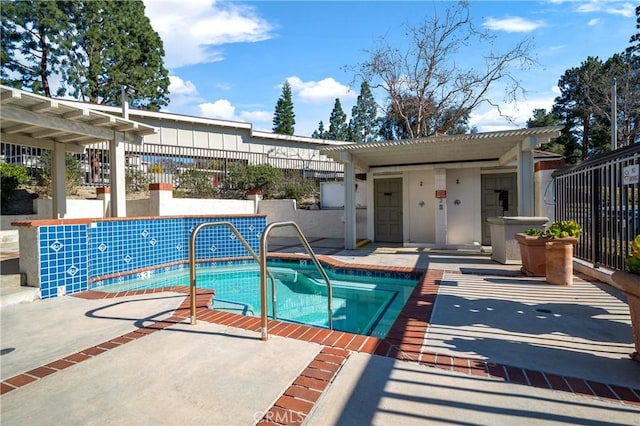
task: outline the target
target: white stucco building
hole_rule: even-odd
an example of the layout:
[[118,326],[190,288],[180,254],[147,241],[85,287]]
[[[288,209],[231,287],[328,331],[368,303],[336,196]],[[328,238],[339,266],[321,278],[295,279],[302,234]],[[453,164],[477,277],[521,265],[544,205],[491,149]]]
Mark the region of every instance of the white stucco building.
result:
[[[456,247],[470,245],[490,245],[490,233],[486,218],[501,216],[534,216],[546,213],[549,209],[536,199],[536,183],[534,166],[537,147],[559,136],[561,126],[473,134],[437,136],[410,140],[350,145],[325,148],[320,151],[345,165],[345,248],[354,248],[356,243],[355,227],[355,194],[356,175],[367,177],[367,238],[373,241],[402,243],[408,246]],[[538,180],[538,187],[547,185],[549,176]],[[558,159],[544,155],[544,159]]]

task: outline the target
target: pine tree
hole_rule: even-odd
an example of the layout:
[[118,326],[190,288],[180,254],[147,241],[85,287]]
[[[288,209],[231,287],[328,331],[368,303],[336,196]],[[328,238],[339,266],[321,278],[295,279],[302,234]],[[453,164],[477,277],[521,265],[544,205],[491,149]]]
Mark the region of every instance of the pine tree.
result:
[[605,103],[609,82],[604,73],[602,61],[596,57],[588,57],[580,66],[569,69],[562,75],[558,83],[561,94],[555,99],[553,112],[565,125],[563,132],[563,140],[565,144],[565,158],[571,163],[581,160],[585,160],[603,151],[608,139],[600,129],[604,124],[605,119],[601,105]]
[[[528,128],[554,126],[563,124],[562,121],[553,110],[548,112],[543,108],[541,109],[534,109],[532,118],[528,119],[526,124]],[[540,149],[542,150],[559,154],[564,154],[566,147],[572,144],[567,140],[566,135],[563,133],[560,138],[554,139],[547,143],[541,145]]]
[[355,142],[364,143],[372,142],[378,139],[379,135],[380,120],[377,117],[377,105],[368,84],[365,80],[361,85],[360,94],[357,99],[356,105],[352,109],[352,116],[349,125],[351,140]]
[[273,132],[279,134],[294,135],[295,116],[293,108],[293,104],[290,84],[286,80],[283,86],[281,97],[278,100],[275,109],[273,121]]
[[70,24],[68,18],[58,7],[55,1],[22,0],[10,2],[3,1],[0,10],[2,26],[1,31],[1,64],[0,77],[3,84],[22,89],[27,89],[34,93],[50,97],[52,96],[49,78],[52,74],[60,72],[61,62],[67,53],[65,49],[68,45],[62,35],[69,32]]
[[324,125],[323,121],[320,121],[319,124],[318,129],[314,131],[312,135],[311,136],[312,138],[321,139],[326,139],[327,133],[324,127]]
[[337,140],[344,141],[348,140],[349,133],[348,126],[346,121],[347,119],[346,115],[343,110],[339,99],[337,97],[335,101],[334,107],[331,114],[329,124],[329,130],[326,138],[332,140]]
[[128,1],[91,0],[83,2],[65,2],[67,12],[80,32],[66,77],[74,89],[72,95],[82,100],[109,105],[121,105],[121,88],[125,85],[135,86],[137,90],[136,96],[131,100],[133,106],[154,110],[168,104],[168,89],[169,83],[168,72],[163,64],[164,50],[162,40],[145,15],[145,7],[142,1]]
[[626,50],[627,54],[631,54],[640,52],[640,6],[635,7],[636,23],[636,28],[638,31],[633,35],[631,37],[629,41],[630,45]]
[[[53,91],[58,97],[67,94],[82,101],[115,106],[121,104],[121,89],[125,84],[137,87],[137,94],[131,101],[132,106],[155,110],[168,104],[169,75],[163,63],[164,51],[162,41],[145,14],[144,4],[141,0],[122,1],[93,0],[83,1],[61,1],[33,0],[29,1],[3,2],[2,9],[2,81],[7,84],[11,80],[14,87],[30,89],[34,92],[51,96]],[[54,72],[63,78],[60,87],[55,91],[48,87],[48,77]]]

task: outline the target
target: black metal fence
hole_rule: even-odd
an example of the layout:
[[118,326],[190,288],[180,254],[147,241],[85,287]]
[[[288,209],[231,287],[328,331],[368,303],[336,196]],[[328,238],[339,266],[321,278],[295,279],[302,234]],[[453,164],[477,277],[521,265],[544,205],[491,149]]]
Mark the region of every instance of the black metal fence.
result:
[[[128,144],[124,147],[128,179],[133,178],[145,183],[172,183],[177,189],[180,185],[180,175],[184,176],[184,172],[196,170],[202,175],[208,175],[212,186],[223,187],[227,181],[231,168],[237,165],[256,164],[267,164],[282,170],[285,177],[314,181],[316,185],[326,181],[343,180],[343,165],[337,162],[315,158],[306,159],[292,156],[287,157],[261,153],[147,144],[140,145]],[[89,145],[83,154],[74,154],[79,164],[79,173],[84,186],[109,186],[110,163],[108,144]],[[31,176],[35,179],[43,172],[43,158],[50,154],[48,150],[26,146],[0,143],[0,161],[25,165],[29,169]],[[144,183],[140,189],[144,189]]]
[[613,269],[625,270],[624,258],[628,252],[630,242],[640,231],[638,169],[640,161],[640,144],[635,144],[614,151],[565,170],[555,172],[556,205],[555,210],[556,220],[575,220],[582,226],[583,232],[579,242],[575,249],[574,256],[591,263],[596,267],[603,266]]

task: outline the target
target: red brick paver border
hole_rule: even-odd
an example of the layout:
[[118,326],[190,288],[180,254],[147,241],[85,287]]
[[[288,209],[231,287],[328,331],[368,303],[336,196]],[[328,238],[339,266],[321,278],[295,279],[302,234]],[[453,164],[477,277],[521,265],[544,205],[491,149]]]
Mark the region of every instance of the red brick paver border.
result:
[[258,425],[282,425],[301,424],[309,414],[322,394],[333,381],[351,353],[346,350],[324,347],[309,364],[296,379],[284,392],[258,423]]
[[[172,325],[184,321],[184,317],[174,315],[168,318],[154,322],[146,326],[138,328],[130,332],[107,341],[66,356],[45,365],[3,380],[0,387],[0,396],[74,365],[85,361],[112,349],[159,331]],[[92,291],[83,292],[73,296],[88,299],[95,299],[119,297],[130,295],[156,293],[170,290],[162,289],[153,289],[153,291],[143,290],[133,292],[113,293],[103,293]],[[214,291],[200,289],[197,293],[197,308],[208,307],[212,303]],[[169,291],[185,292],[185,288],[173,288]],[[185,305],[184,301],[181,306]]]

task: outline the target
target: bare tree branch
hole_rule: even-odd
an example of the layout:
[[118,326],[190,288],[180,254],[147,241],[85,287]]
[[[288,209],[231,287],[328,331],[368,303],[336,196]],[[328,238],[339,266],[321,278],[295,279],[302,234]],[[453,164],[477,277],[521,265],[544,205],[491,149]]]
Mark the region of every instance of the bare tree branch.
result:
[[[515,102],[524,90],[512,70],[534,66],[537,62],[531,55],[533,47],[531,40],[527,39],[519,42],[509,50],[501,53],[493,51],[493,34],[476,29],[470,20],[468,2],[460,2],[457,6],[448,8],[441,17],[436,14],[416,27],[407,27],[408,44],[404,51],[392,46],[383,37],[369,54],[369,59],[357,66],[358,74],[374,88],[381,88],[386,92],[388,106],[387,111],[391,111],[410,138],[414,138],[449,132],[481,104],[500,105],[496,100],[489,99],[489,90],[499,82],[507,83],[504,102]],[[484,66],[463,69],[456,58],[467,47],[485,46],[489,51],[480,57],[484,60]]]

